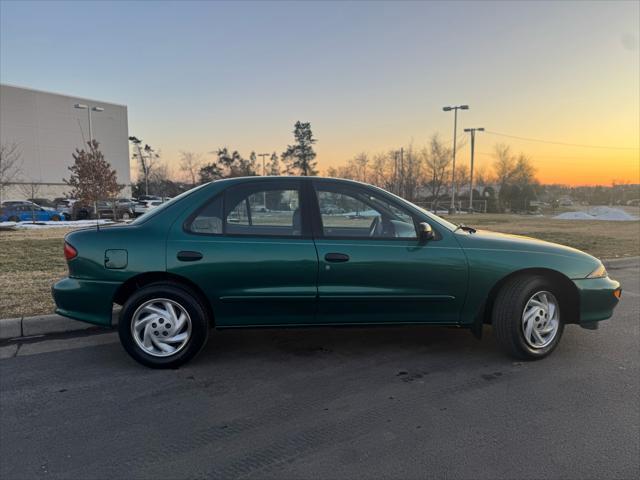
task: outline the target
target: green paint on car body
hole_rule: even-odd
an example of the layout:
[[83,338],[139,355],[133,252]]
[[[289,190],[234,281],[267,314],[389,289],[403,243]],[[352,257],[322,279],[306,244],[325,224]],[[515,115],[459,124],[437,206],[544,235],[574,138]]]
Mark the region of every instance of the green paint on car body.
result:
[[[618,300],[612,293],[621,286],[610,278],[585,278],[601,264],[598,259],[575,249],[526,237],[499,234],[480,230],[474,233],[453,229],[448,222],[378,188],[346,180],[291,177],[254,177],[219,180],[196,188],[127,225],[84,229],[67,234],[66,241],[79,252],[69,263],[69,276],[54,285],[53,292],[58,314],[100,325],[111,325],[113,303],[122,302],[139,285],[154,279],[169,279],[184,283],[197,292],[213,313],[216,327],[390,324],[424,323],[473,326],[484,320],[492,298],[505,280],[522,272],[534,272],[551,275],[565,283],[567,296],[575,297],[575,312],[564,322],[589,324],[610,317]],[[292,236],[219,233],[213,234],[192,233],[186,228],[193,216],[213,199],[226,195],[230,189],[262,184],[279,185],[300,191],[300,206],[290,206],[292,216],[301,215],[300,233]],[[378,196],[410,216],[415,224],[427,221],[435,232],[435,240],[423,241],[417,238],[328,238],[318,226],[320,216],[315,191],[337,185]],[[349,260],[342,262],[328,261],[329,255],[338,252]],[[180,258],[181,252],[198,253],[202,258]],[[242,220],[233,219],[233,229],[244,229]],[[356,214],[340,214],[355,223],[360,217]]]

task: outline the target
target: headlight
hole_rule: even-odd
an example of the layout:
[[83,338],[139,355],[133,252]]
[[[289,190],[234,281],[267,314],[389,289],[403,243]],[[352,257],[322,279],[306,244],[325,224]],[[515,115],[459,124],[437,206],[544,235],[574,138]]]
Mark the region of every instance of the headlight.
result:
[[601,263],[594,271],[589,274],[586,278],[602,278],[607,276],[607,272],[603,264]]

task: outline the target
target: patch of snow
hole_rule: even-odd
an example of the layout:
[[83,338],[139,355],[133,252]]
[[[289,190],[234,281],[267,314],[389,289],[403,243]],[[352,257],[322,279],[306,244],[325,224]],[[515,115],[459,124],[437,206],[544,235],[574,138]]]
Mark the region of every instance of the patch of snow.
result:
[[46,221],[33,223],[31,222],[0,222],[0,228],[26,229],[62,228],[75,227],[81,228],[94,226],[98,224],[102,225],[115,223],[110,220],[100,219],[102,220],[88,220],[66,221]]
[[370,209],[369,210],[359,211],[358,212],[354,211],[340,214],[338,215],[351,217],[353,216],[370,217],[374,217],[380,215],[377,211]]
[[580,211],[566,212],[553,217],[553,219],[566,220],[593,220],[616,221],[631,221],[639,219],[620,209],[602,206],[592,208],[587,211]]

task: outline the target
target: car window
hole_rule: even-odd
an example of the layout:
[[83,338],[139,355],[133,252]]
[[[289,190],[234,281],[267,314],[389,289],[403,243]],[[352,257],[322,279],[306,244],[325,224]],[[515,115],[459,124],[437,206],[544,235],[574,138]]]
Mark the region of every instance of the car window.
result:
[[207,234],[223,234],[222,219],[222,195],[219,195],[211,201],[202,209],[198,213],[188,226],[188,230],[194,233]]
[[209,184],[207,183],[193,188],[177,196],[153,209],[152,209],[140,216],[132,222],[131,221],[130,225],[136,225],[141,224],[161,214],[166,210],[186,197],[204,188]]
[[268,186],[262,187],[258,186],[250,188],[242,187],[229,189],[225,194],[225,233],[230,234],[280,236],[300,236],[302,232],[301,221],[299,192],[297,188],[279,188],[275,186]]
[[417,238],[413,217],[407,212],[377,194],[363,190],[336,185],[328,187],[320,186],[316,189],[324,236],[330,238],[356,237],[363,238],[400,238],[413,239]]
[[229,188],[223,195],[218,195],[197,212],[196,216],[186,226],[187,230],[194,233],[205,234],[255,235],[262,236],[298,236],[302,234],[300,209],[299,192],[297,188],[279,188],[275,186],[242,186]]

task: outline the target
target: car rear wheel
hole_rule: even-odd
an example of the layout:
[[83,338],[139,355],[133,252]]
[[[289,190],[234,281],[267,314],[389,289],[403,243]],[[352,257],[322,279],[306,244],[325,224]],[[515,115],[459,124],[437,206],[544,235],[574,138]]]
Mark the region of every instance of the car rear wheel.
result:
[[524,276],[515,278],[506,284],[499,292],[495,302],[492,314],[492,323],[496,338],[501,347],[514,357],[522,359],[540,359],[550,354],[555,348],[559,342],[563,332],[564,326],[561,316],[562,310],[557,289],[549,280],[541,276]]
[[19,217],[15,216],[12,216],[8,218],[8,221],[13,222],[20,222],[20,221]]
[[51,217],[52,222],[53,221],[60,221],[61,219],[62,218],[58,215],[56,214]]
[[138,362],[151,368],[176,368],[193,358],[205,345],[208,337],[209,325],[207,311],[196,295],[180,285],[169,283],[155,283],[138,290],[126,301],[121,312],[118,328],[121,342],[126,351]]

